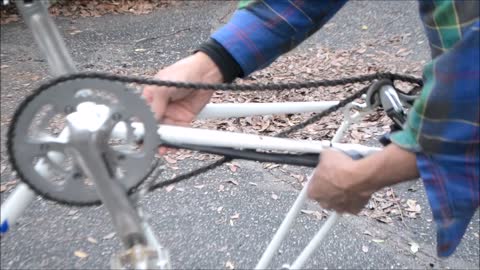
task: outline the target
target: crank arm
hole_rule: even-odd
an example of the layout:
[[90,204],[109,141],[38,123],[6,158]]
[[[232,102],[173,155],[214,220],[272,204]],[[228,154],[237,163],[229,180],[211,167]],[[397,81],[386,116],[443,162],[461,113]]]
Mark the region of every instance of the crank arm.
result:
[[108,134],[108,117],[101,119],[95,124],[81,120],[80,112],[76,112],[66,117],[70,134],[71,147],[66,148],[77,161],[85,175],[94,182],[97,191],[103,203],[110,213],[115,228],[126,249],[132,248],[134,245],[147,243],[141,225],[141,220],[127,193],[126,189],[116,180],[114,175],[108,168],[106,161],[102,155],[101,143],[105,134]]

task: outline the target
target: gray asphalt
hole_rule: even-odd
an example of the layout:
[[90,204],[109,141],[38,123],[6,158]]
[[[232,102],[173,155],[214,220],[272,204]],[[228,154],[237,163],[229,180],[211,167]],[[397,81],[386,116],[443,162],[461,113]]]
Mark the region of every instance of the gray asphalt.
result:
[[[222,167],[179,185],[171,192],[162,190],[149,195],[141,201],[147,212],[152,215],[151,223],[161,242],[169,248],[174,268],[225,268],[226,262],[231,261],[236,268],[253,268],[255,264],[298,193],[298,186],[291,177],[279,170],[267,171],[259,163],[239,161],[240,167],[236,173]],[[56,18],[57,22],[80,69],[112,71],[119,70],[131,73],[156,70],[186,55],[208,36],[212,30],[223,22],[234,6],[233,2],[210,2],[187,2],[173,9],[159,10],[145,16],[117,15],[80,19]],[[364,217],[344,217],[305,267],[312,268],[371,268],[380,269],[389,268],[422,269],[441,268],[472,269],[479,268],[478,212],[456,254],[448,259],[440,260],[435,255],[435,232],[422,184],[418,181],[394,187],[399,197],[417,199],[422,208],[422,215],[417,219],[386,225]],[[103,207],[89,208],[69,208],[38,198],[31,206],[10,233],[1,239],[1,269],[102,269],[107,268],[110,256],[121,247],[117,238],[103,239],[113,231],[108,215]],[[428,60],[429,54],[414,2],[374,1],[370,2],[351,2],[333,19],[328,27],[309,39],[299,50],[315,45],[349,49],[361,42],[379,44],[374,48],[389,51],[388,40],[411,33],[397,45],[415,49],[411,59]],[[6,165],[5,133],[13,110],[25,95],[47,75],[48,68],[41,58],[26,27],[21,22],[1,26],[1,61],[6,67],[1,68],[1,113],[2,165]],[[322,223],[307,215],[301,215],[294,228],[290,237],[274,260],[272,267],[278,268],[284,263],[291,262]],[[183,161],[178,166],[182,172],[200,165],[201,161]],[[1,175],[1,182],[16,180],[8,165]],[[408,250],[410,241],[418,243],[421,249],[414,255]],[[76,250],[87,252],[88,257],[81,259],[74,256]],[[287,167],[292,171],[308,173],[304,168]],[[305,208],[319,210],[315,204],[309,203]],[[372,242],[373,238],[386,239],[383,243]],[[230,178],[236,180],[239,186],[227,182]],[[88,237],[96,238],[97,244],[87,241]],[[2,202],[9,193],[1,193]],[[272,199],[272,193],[279,195],[277,200]],[[368,25],[368,31],[362,30],[362,25]],[[83,31],[73,35],[69,34],[75,30]],[[229,220],[238,213],[239,219]],[[369,247],[367,253],[362,250],[363,246]],[[367,230],[375,236],[364,234]],[[219,192],[221,184],[225,189]]]

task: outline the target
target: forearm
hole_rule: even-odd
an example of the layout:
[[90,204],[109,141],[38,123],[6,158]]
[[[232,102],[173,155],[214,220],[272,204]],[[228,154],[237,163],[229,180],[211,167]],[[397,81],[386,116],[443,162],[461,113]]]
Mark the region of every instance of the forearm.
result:
[[362,191],[375,191],[387,186],[393,185],[398,183],[415,179],[419,177],[419,174],[416,163],[416,155],[412,152],[405,150],[394,144],[391,144],[379,152],[356,162],[355,169],[361,176],[354,187],[355,190]]
[[265,67],[275,60],[279,56],[287,52],[292,49],[312,34],[322,26],[342,7],[346,0],[338,0],[318,1],[319,0],[291,1],[263,0],[265,1],[254,1],[245,8],[238,10],[233,16],[228,23],[213,34],[212,38],[218,42],[226,49],[242,68],[244,77],[255,71]]

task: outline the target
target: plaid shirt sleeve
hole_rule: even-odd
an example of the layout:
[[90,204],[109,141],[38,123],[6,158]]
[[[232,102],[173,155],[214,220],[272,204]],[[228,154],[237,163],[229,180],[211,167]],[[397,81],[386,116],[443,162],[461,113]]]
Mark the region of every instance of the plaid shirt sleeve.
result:
[[282,54],[294,48],[301,42],[317,31],[324,24],[345,4],[346,0],[263,0],[259,1],[240,1],[240,7],[234,14],[228,23],[213,34],[212,38],[221,44],[228,51],[241,67],[245,77],[256,70],[267,66]]
[[437,227],[437,251],[439,256],[448,256],[453,253],[460,242],[479,204],[479,152],[480,82],[479,11],[479,1],[419,1],[420,13],[429,42],[433,60],[424,67],[424,87],[420,96],[409,113],[408,120],[402,131],[392,135],[392,141],[406,149],[416,152],[417,163],[426,191]]
[[[392,135],[392,141],[403,148],[416,153],[417,163],[426,191],[437,227],[437,250],[439,256],[448,256],[453,253],[460,242],[472,217],[479,205],[479,128],[480,107],[479,66],[479,1],[426,0],[419,2],[420,13],[432,52],[432,61],[424,67],[424,88],[419,99],[414,104],[403,130]],[[341,8],[346,1],[290,0],[265,0],[261,1],[242,1],[240,9],[235,13],[230,22],[212,35],[229,52],[242,68],[245,76],[268,65],[280,55],[290,50],[317,30]]]

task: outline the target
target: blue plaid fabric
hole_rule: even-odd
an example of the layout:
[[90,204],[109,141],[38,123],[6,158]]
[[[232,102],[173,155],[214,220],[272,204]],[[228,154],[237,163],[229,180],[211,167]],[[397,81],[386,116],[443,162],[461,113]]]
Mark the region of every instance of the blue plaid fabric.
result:
[[[408,150],[416,153],[418,167],[423,180],[437,227],[437,249],[439,256],[448,256],[453,253],[460,242],[471,219],[479,205],[479,166],[480,119],[479,14],[479,1],[427,0],[419,2],[419,9],[432,53],[432,61],[424,67],[424,87],[420,96],[409,113],[408,120],[403,130],[390,136],[394,143]],[[267,66],[282,54],[292,49],[324,25],[347,1],[322,0],[263,0],[261,1],[242,1],[239,8],[229,22],[211,36],[224,47],[242,67],[245,76]]]

